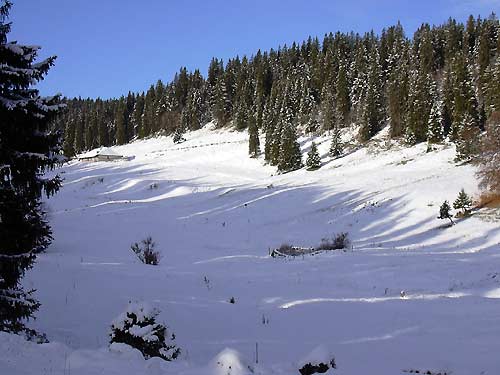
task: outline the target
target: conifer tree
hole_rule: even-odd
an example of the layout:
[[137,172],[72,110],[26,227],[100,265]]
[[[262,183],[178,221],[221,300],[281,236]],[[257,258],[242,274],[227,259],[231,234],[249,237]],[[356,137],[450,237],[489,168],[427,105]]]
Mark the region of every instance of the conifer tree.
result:
[[238,104],[237,108],[234,121],[234,126],[235,124],[236,129],[241,130],[245,129],[248,125],[248,122],[249,116],[246,104],[243,100]]
[[413,72],[410,81],[410,88],[408,102],[408,106],[406,122],[406,138],[409,144],[413,144],[425,141],[427,139],[429,119],[432,103],[433,92],[435,91],[430,74],[426,73],[422,68]]
[[263,125],[265,132],[264,158],[266,162],[271,162],[271,155],[272,145],[274,130],[274,123],[272,117],[272,113],[270,107],[272,106],[268,101],[265,105],[263,113]]
[[124,100],[120,100],[116,112],[115,120],[116,130],[116,141],[118,145],[122,145],[128,143],[129,140],[127,136],[128,132],[127,131],[127,113],[126,104]]
[[[96,108],[93,118],[92,116],[94,130],[95,128],[97,132],[97,143],[95,139],[92,142],[92,146],[88,148],[92,148],[102,146],[110,146],[110,136],[109,132],[113,126],[109,126],[109,124],[101,120],[104,117],[106,117],[104,109],[102,105],[102,101],[99,99],[96,104]],[[113,121],[110,122],[113,123]]]
[[431,110],[429,117],[428,124],[428,132],[427,139],[429,143],[433,144],[442,142],[444,139],[444,131],[442,109],[442,102],[436,97],[434,97]]
[[479,144],[480,130],[478,126],[477,121],[467,112],[463,118],[463,119],[458,127],[458,135],[456,143],[456,157],[457,161],[467,162],[472,160],[473,157],[478,154],[479,148]]
[[258,157],[260,150],[259,132],[258,131],[257,122],[254,116],[250,116],[249,121],[248,119],[249,147],[249,155],[254,158]]
[[299,122],[302,127],[307,131],[305,132],[312,133],[318,129],[314,129],[314,125],[312,124],[311,119],[313,117],[314,99],[311,93],[310,89],[306,83],[301,96],[299,108]]
[[273,128],[273,132],[271,137],[270,152],[270,164],[273,165],[278,165],[279,161],[280,161],[281,143],[283,127],[283,125],[281,121]]
[[401,41],[401,44],[397,46],[401,49],[395,52],[394,50],[390,65],[390,70],[386,87],[386,93],[388,105],[388,113],[390,121],[390,136],[393,138],[399,137],[403,134],[405,126],[405,118],[408,104],[409,86],[409,72],[407,50],[406,44]]
[[454,58],[452,66],[453,84],[453,107],[452,140],[457,141],[458,133],[464,122],[464,117],[468,115],[467,123],[471,121],[478,123],[478,105],[472,80],[472,78],[467,65],[467,61],[463,53],[458,53],[456,57]]
[[278,162],[278,169],[280,173],[285,173],[299,169],[303,167],[300,146],[297,141],[297,136],[294,125],[291,110],[287,108],[284,113],[284,116],[282,120],[282,128]]
[[69,158],[73,157],[75,154],[75,150],[74,146],[75,142],[75,122],[73,118],[69,118],[65,121],[67,121],[65,131],[64,133],[63,152],[66,157]]
[[329,84],[325,84],[323,87],[321,107],[321,115],[323,123],[322,128],[325,132],[334,128],[336,124],[336,106],[334,94],[334,87]]
[[76,121],[75,132],[74,148],[76,153],[81,153],[84,149],[84,122],[81,113],[79,113]]
[[311,170],[310,171],[319,169],[321,166],[321,159],[315,142],[312,142],[311,148],[309,152],[306,160],[306,164],[307,170]]
[[344,149],[343,143],[341,137],[340,129],[337,127],[333,130],[332,135],[332,139],[329,152],[331,157],[336,158],[337,158],[343,155]]
[[177,144],[177,143],[181,143],[185,141],[184,135],[185,133],[185,128],[182,124],[185,123],[185,119],[183,122],[181,119],[181,124],[179,124],[179,126],[177,126],[174,132],[173,138],[173,142]]
[[454,224],[450,210],[451,210],[451,208],[448,201],[445,200],[441,206],[440,207],[438,219],[449,219],[452,225]]
[[375,47],[370,55],[367,86],[366,95],[363,102],[363,107],[361,121],[361,126],[359,135],[362,142],[368,141],[370,139],[381,129],[383,118],[383,104],[381,95],[382,91],[381,77],[381,73],[377,49]]
[[486,73],[485,73],[487,81],[485,84],[485,99],[486,109],[488,114],[492,113],[496,111],[500,111],[500,85],[497,83],[500,82],[500,53],[498,53],[495,59],[493,64],[488,68]]
[[217,81],[215,89],[215,93],[213,114],[216,121],[218,127],[222,127],[230,120],[231,108],[231,104],[230,99],[228,94],[224,77],[220,76]]
[[462,188],[456,200],[454,201],[453,206],[454,209],[461,210],[460,216],[464,217],[469,215],[472,207],[472,199],[465,192],[463,188]]
[[38,47],[20,45],[15,42],[7,42],[7,35],[10,30],[10,24],[6,22],[11,5],[10,1],[4,1],[0,8],[0,117],[2,121],[0,128],[0,297],[0,330],[10,332],[25,332],[31,336],[35,332],[25,328],[24,321],[32,317],[40,304],[32,297],[32,291],[25,291],[20,282],[25,272],[33,265],[35,254],[45,249],[51,241],[51,231],[40,205],[40,197],[43,191],[48,197],[59,190],[61,181],[58,176],[51,178],[43,177],[44,172],[54,167],[61,161],[60,153],[59,134],[48,131],[49,122],[59,110],[58,97],[48,98],[41,98],[32,85],[42,79],[54,63],[55,57],[51,57],[39,63],[35,63]]
[[347,70],[344,62],[340,64],[338,72],[336,79],[336,96],[335,94],[336,102],[336,124],[341,127],[344,127],[348,125],[350,108],[349,85],[348,83]]
[[133,136],[138,136],[139,134],[143,134],[145,133],[141,130],[142,124],[142,120],[144,108],[144,93],[138,95],[131,115],[131,128],[132,126],[131,132]]
[[479,166],[478,175],[480,179],[480,187],[494,193],[500,193],[500,142],[500,112],[494,112],[489,119],[486,128],[486,133],[480,144],[480,149],[481,151],[477,160]]

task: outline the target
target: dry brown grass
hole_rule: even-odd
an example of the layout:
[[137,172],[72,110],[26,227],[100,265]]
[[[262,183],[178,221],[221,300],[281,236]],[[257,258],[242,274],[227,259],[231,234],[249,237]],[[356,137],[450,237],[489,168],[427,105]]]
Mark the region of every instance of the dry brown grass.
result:
[[482,194],[481,194],[477,202],[476,203],[476,208],[500,208],[500,193],[496,193],[486,192]]

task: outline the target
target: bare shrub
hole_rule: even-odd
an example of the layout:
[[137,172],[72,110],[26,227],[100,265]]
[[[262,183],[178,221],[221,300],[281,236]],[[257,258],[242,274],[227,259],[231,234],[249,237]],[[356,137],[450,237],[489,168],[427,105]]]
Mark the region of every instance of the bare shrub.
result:
[[350,241],[347,232],[341,232],[330,238],[326,238],[322,239],[320,245],[315,248],[319,251],[324,251],[344,249],[350,247]]
[[486,192],[481,194],[478,201],[476,202],[475,207],[478,208],[490,207],[491,208],[500,208],[500,192],[498,193],[494,193]]
[[291,252],[293,250],[293,246],[287,243],[283,243],[277,250],[280,252],[285,254]]
[[142,263],[150,265],[158,265],[160,260],[160,252],[155,249],[155,243],[150,236],[145,239],[140,242],[142,243],[135,243],[131,245],[131,249],[137,256]]

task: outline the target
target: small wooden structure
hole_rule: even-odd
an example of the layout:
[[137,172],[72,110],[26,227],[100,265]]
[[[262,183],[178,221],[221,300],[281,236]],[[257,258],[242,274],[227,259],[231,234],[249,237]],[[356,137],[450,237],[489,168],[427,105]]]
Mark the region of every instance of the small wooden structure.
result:
[[79,161],[97,162],[102,161],[113,161],[120,160],[124,159],[124,156],[118,154],[109,148],[102,148],[90,151],[84,154],[82,154],[77,157]]
[[289,256],[296,257],[294,256],[314,255],[322,251],[314,248],[307,248],[284,245],[283,245],[279,248],[275,249],[269,251],[270,256],[274,258],[279,257],[285,257]]

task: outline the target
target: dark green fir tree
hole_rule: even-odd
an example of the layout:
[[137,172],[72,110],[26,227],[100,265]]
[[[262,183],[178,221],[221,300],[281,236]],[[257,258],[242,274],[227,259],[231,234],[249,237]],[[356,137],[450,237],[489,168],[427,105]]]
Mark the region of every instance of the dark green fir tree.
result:
[[308,153],[306,161],[306,169],[310,171],[319,169],[321,166],[321,159],[315,142],[312,142],[311,148],[309,152]]
[[278,163],[278,168],[279,172],[284,173],[290,172],[302,168],[302,158],[300,146],[297,140],[297,136],[293,119],[290,109],[286,109],[282,124],[281,140],[280,145]]
[[51,241],[51,231],[40,205],[40,199],[42,192],[49,196],[55,193],[59,189],[61,181],[59,177],[49,178],[42,176],[44,172],[56,166],[61,160],[59,134],[49,132],[49,122],[59,110],[58,98],[41,98],[32,84],[41,80],[53,64],[55,56],[35,64],[38,47],[21,45],[6,40],[11,26],[6,21],[11,5],[10,1],[4,1],[0,8],[0,117],[2,121],[0,129],[0,330],[10,332],[25,332],[30,335],[35,333],[24,326],[25,321],[33,316],[39,305],[30,291],[25,290],[21,284],[21,279],[26,271],[31,268],[35,259],[35,254],[45,249]]

